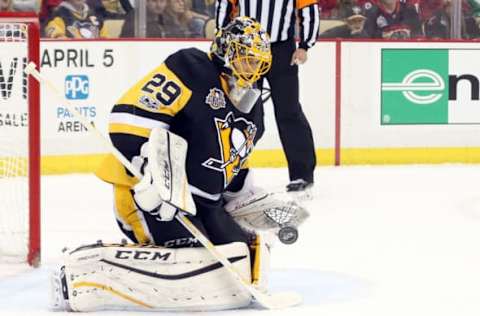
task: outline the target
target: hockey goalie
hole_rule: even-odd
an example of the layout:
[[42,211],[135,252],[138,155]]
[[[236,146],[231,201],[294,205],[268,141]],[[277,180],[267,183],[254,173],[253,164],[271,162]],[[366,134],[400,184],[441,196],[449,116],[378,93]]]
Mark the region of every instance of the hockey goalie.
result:
[[262,120],[257,80],[269,70],[271,63],[270,40],[258,23],[251,18],[239,17],[217,32],[209,53],[192,48],[181,50],[169,56],[164,62],[129,89],[113,107],[109,119],[109,136],[114,147],[142,173],[141,179],[134,177],[113,155],[107,158],[96,173],[101,179],[113,185],[114,211],[120,229],[130,241],[117,244],[94,243],[65,251],[62,266],[52,276],[52,303],[54,309],[74,311],[117,310],[200,311],[238,308],[252,304],[252,295],[238,284],[238,280],[199,243],[174,216],[181,211],[214,244],[216,248],[252,286],[261,291],[267,291],[269,260],[269,236],[280,235],[284,242],[294,242],[296,229],[309,214],[289,196],[261,191],[253,183],[252,172],[248,170],[247,159],[257,141],[256,134]]

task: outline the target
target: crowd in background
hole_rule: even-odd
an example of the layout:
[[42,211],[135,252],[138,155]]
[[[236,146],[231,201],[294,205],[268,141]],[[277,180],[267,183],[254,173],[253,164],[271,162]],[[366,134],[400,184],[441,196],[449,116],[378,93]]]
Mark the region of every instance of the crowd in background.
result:
[[[319,38],[376,38],[399,39],[417,38],[444,39],[450,38],[452,23],[452,1],[461,1],[460,38],[469,39],[480,38],[480,0],[318,0],[321,18]],[[139,27],[136,0],[0,0],[0,11],[34,11],[39,14],[43,37],[52,38],[71,38],[136,37]],[[145,0],[146,6],[143,24],[145,29],[144,37],[155,38],[197,38],[212,37],[214,30],[215,0]]]
[[460,37],[464,39],[480,38],[480,0],[474,0],[342,0],[318,0],[321,8],[321,17],[323,21],[342,21],[338,24],[320,33],[321,38],[343,37],[352,38],[376,38],[399,39],[417,38],[446,39],[450,38],[452,23],[453,1],[457,1],[460,8]]

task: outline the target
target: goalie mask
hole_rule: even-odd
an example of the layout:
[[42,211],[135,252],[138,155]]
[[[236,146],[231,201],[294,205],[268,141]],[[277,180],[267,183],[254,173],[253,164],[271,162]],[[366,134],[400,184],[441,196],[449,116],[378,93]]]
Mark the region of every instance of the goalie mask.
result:
[[254,83],[270,70],[272,55],[271,57],[270,41],[266,32],[261,29],[261,25],[253,19],[249,17],[238,17],[233,20],[225,27],[217,31],[216,35],[211,47],[211,53],[215,55],[223,61],[224,65],[231,73],[235,80],[235,85],[241,88],[251,88]]

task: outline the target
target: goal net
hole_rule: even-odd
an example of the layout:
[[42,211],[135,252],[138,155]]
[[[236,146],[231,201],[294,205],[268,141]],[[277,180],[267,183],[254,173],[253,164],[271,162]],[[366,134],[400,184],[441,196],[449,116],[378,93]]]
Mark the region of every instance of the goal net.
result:
[[39,95],[39,87],[33,78],[29,78],[23,71],[29,61],[39,62],[39,32],[37,20],[35,16],[27,14],[0,13],[0,262],[27,262],[32,265],[38,265],[40,257],[40,162]]

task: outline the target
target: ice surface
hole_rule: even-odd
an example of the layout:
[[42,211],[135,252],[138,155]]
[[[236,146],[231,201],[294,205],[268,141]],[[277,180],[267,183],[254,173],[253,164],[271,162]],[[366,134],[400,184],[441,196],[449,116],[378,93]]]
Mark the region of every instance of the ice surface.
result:
[[[269,311],[250,309],[197,314],[219,315],[242,315],[397,316],[425,315],[444,316],[480,315],[480,165],[438,165],[433,166],[357,167],[319,167],[316,172],[315,199],[307,204],[312,215],[300,230],[300,237],[296,244],[288,246],[277,243],[273,250],[271,284],[272,292],[290,290],[300,292],[306,300],[302,306],[282,311]],[[57,261],[64,246],[72,247],[101,239],[105,241],[119,241],[122,237],[113,218],[111,188],[90,175],[43,176],[42,215],[43,251],[41,268],[35,269],[17,265],[0,265],[0,316],[33,315],[63,316],[69,313],[50,312],[47,308],[48,290],[48,274]],[[283,169],[257,169],[257,183],[272,189],[272,184],[283,185],[287,183],[287,171]],[[102,312],[97,314],[109,316],[125,314],[136,315],[141,313]]]

